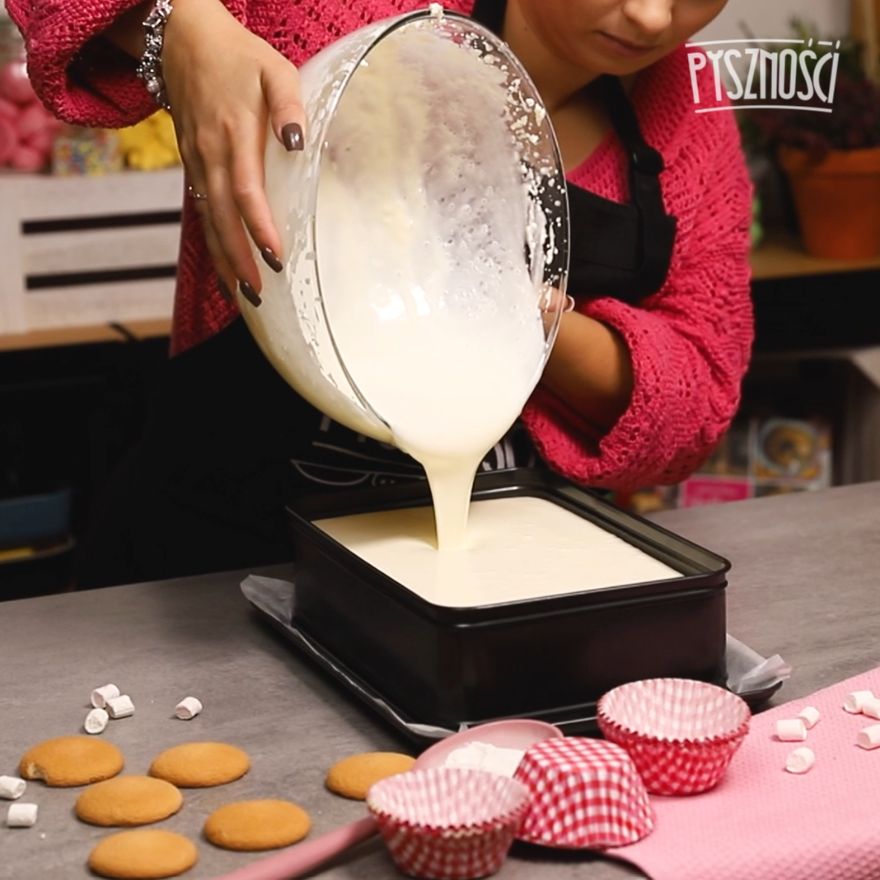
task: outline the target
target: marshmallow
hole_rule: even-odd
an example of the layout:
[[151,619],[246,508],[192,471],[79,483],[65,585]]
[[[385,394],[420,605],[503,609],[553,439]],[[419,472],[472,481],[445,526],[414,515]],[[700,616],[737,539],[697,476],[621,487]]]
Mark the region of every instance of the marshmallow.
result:
[[807,737],[807,728],[804,720],[800,717],[792,719],[781,719],[776,722],[776,736],[779,741],[804,741]]
[[860,730],[857,736],[857,745],[863,749],[870,750],[880,747],[880,724],[876,724],[867,727]]
[[32,103],[22,108],[16,124],[20,140],[24,141],[28,141],[30,137],[39,131],[48,130],[51,124],[51,116],[40,103]]
[[17,105],[1,96],[0,97],[0,118],[3,118],[13,122],[18,118],[20,111]]
[[26,790],[26,781],[17,777],[2,775],[0,778],[0,798],[14,800],[20,798]]
[[175,716],[179,719],[186,720],[190,720],[200,713],[203,707],[201,702],[196,697],[185,697],[175,708]]
[[861,713],[866,704],[874,702],[876,698],[870,690],[863,690],[851,692],[846,696],[843,705],[844,710],[852,714],[856,714]]
[[862,714],[876,720],[880,720],[880,698],[877,698],[872,701],[865,703],[861,710]]
[[[17,146],[18,138],[13,121],[0,114],[0,166],[5,165],[11,157]],[[2,111],[2,105],[0,105],[0,111]],[[4,100],[0,97],[0,101]]]
[[28,77],[25,61],[15,59],[4,64],[0,64],[0,95],[18,105],[24,105],[38,100]]
[[19,143],[12,153],[9,159],[9,163],[11,167],[24,172],[36,172],[41,170],[47,163],[48,157],[25,143]]
[[93,707],[104,709],[108,700],[120,696],[120,689],[114,684],[111,683],[95,689],[91,693],[90,702]]
[[38,811],[38,805],[34,803],[16,803],[9,806],[6,819],[6,825],[11,828],[14,827],[30,827],[34,825],[37,819]]
[[115,719],[123,718],[133,715],[135,711],[134,705],[131,699],[128,695],[120,695],[107,700],[106,704],[106,708],[110,718]]
[[495,746],[491,744],[474,741],[451,751],[445,758],[443,766],[452,768],[473,769],[513,778],[525,754],[524,750]]
[[47,129],[43,129],[35,132],[23,139],[26,145],[48,156],[51,154],[55,136],[51,130]]
[[810,706],[806,706],[799,712],[797,717],[804,721],[805,726],[809,729],[812,729],[820,719],[820,712],[816,707]]
[[106,728],[109,717],[108,712],[102,708],[93,708],[87,715],[84,721],[83,726],[86,732],[90,734],[99,734]]
[[815,754],[809,747],[800,747],[791,751],[786,758],[785,765],[785,770],[791,773],[798,774],[802,774],[808,772],[815,762]]

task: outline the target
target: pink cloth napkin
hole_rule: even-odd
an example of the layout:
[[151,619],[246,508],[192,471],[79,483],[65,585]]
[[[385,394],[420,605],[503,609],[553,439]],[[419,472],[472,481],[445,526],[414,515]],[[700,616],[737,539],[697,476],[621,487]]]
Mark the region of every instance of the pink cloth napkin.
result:
[[[656,829],[642,841],[607,852],[634,864],[654,880],[878,880],[880,876],[880,749],[869,751],[856,746],[857,731],[880,721],[843,711],[843,700],[850,691],[870,690],[880,697],[880,667],[754,717],[750,731],[720,785],[708,793],[686,797],[651,797],[656,813]],[[780,742],[774,738],[776,720],[793,717],[808,704],[817,707],[822,717],[803,742]],[[783,770],[787,753],[800,746],[809,746],[817,756],[813,768],[802,776]]]

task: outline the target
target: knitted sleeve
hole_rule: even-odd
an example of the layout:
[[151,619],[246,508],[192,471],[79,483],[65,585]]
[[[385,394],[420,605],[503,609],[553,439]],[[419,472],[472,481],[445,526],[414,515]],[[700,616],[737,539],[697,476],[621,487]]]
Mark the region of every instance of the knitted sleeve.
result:
[[135,75],[135,62],[99,36],[119,16],[141,0],[6,0],[7,10],[24,35],[28,57],[28,72],[35,90],[45,105],[60,118],[76,124],[116,127],[132,124],[156,110],[155,103]]
[[[131,125],[155,111],[155,103],[135,75],[135,62],[99,36],[120,15],[142,0],[6,0],[7,10],[24,35],[28,56],[28,71],[36,92],[49,109],[61,118],[72,123],[108,127]],[[238,20],[248,25],[298,64],[313,52],[357,26],[422,5],[411,0],[356,0],[347,4],[323,0],[221,0]],[[451,0],[446,7],[465,12],[471,11],[472,0]],[[295,25],[288,34],[285,24]],[[252,11],[256,20],[249,23]]]
[[547,462],[567,477],[597,487],[625,490],[658,483],[675,483],[689,474],[706,458],[726,430],[739,405],[741,381],[747,368],[753,333],[748,253],[751,188],[732,112],[697,114],[688,106],[677,139],[678,151],[668,164],[662,180],[668,210],[678,216],[678,233],[669,275],[662,289],[635,307],[611,298],[596,299],[581,306],[582,312],[618,330],[630,350],[634,373],[634,388],[628,408],[606,435],[599,437],[547,391],[539,387],[522,416]]

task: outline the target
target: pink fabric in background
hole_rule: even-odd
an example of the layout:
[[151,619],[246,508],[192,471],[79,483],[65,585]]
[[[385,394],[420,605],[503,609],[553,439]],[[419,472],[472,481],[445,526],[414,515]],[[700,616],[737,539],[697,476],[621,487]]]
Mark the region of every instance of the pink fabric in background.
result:
[[[633,863],[654,880],[878,880],[880,876],[880,748],[869,752],[855,745],[859,729],[879,722],[866,716],[848,714],[841,708],[847,692],[870,689],[880,697],[880,667],[754,717],[750,731],[719,787],[707,793],[688,797],[651,797],[656,811],[656,828],[648,837],[632,845],[609,850],[609,854]],[[776,720],[793,717],[806,705],[816,705],[822,717],[803,742],[778,742],[774,737]],[[785,758],[792,749],[806,745],[817,755],[813,768],[802,776],[784,771]]]

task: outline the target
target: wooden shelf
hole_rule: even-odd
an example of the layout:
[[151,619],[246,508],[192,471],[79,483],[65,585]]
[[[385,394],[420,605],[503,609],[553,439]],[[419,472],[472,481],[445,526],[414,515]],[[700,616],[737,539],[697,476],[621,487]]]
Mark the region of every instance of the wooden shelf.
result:
[[[802,246],[794,236],[776,232],[768,235],[751,253],[752,278],[756,281],[834,274],[850,272],[880,270],[880,257],[864,260],[831,260],[815,257],[805,252]],[[5,351],[91,343],[135,341],[165,337],[170,334],[171,318],[141,320],[128,320],[123,323],[99,324],[35,330],[17,334],[0,334],[0,351]]]
[[128,321],[124,324],[118,323],[34,330],[16,334],[0,334],[0,352],[99,343],[137,341],[162,337],[170,335],[171,319],[153,319],[151,320]]
[[880,254],[871,259],[855,260],[833,260],[816,257],[808,254],[798,240],[793,236],[782,233],[769,233],[761,243],[751,253],[752,278],[756,281],[861,271],[880,270]]
[[171,318],[167,319],[135,320],[125,322],[124,327],[129,334],[137,340],[141,340],[164,337],[170,336],[171,328]]
[[[124,327],[170,317],[173,306],[175,269],[178,257],[183,178],[180,167],[150,172],[129,171],[95,177],[0,173],[0,251],[6,259],[0,285],[0,350],[111,341],[127,337]],[[156,335],[155,327],[145,335]]]
[[91,343],[123,341],[124,337],[116,328],[106,325],[57,328],[34,330],[21,333],[0,335],[0,351],[10,351],[27,349],[56,347]]

